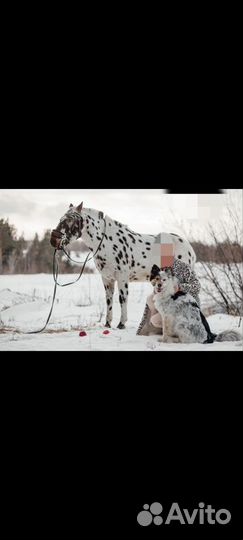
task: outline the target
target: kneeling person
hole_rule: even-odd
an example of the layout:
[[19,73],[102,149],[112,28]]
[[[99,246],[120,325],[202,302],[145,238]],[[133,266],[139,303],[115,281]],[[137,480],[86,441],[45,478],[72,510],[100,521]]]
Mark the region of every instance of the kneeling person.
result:
[[[145,308],[141,322],[137,331],[137,335],[150,335],[161,334],[163,333],[162,324],[162,318],[155,306],[154,301],[155,294],[159,293],[161,290],[162,283],[160,275],[160,270],[158,266],[154,265],[151,271],[150,281],[154,288],[152,294],[147,297]],[[174,276],[178,279],[178,291],[181,291],[185,293],[190,293],[195,299],[199,307],[200,307],[199,293],[201,286],[199,281],[195,273],[189,265],[179,259],[175,259],[172,265],[166,268],[171,268]]]

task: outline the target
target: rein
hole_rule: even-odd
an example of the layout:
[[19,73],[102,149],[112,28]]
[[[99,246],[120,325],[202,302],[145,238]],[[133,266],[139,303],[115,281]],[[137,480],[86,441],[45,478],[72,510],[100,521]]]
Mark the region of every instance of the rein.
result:
[[[35,334],[43,332],[46,328],[50,320],[52,314],[55,301],[56,295],[57,286],[64,287],[71,285],[75,283],[80,279],[83,274],[87,262],[93,259],[99,250],[105,235],[106,231],[106,221],[103,216],[104,224],[104,229],[102,237],[99,243],[98,247],[93,255],[89,259],[89,257],[92,252],[90,251],[86,257],[85,261],[81,263],[78,261],[74,261],[66,251],[62,245],[59,250],[55,249],[53,257],[53,278],[55,283],[54,288],[51,308],[46,322],[44,327],[40,330],[28,332],[25,334]],[[63,284],[58,283],[59,266],[58,261],[58,251],[63,251],[66,256],[70,261],[74,262],[78,265],[79,263],[83,265],[81,269],[80,273],[77,279],[71,282]]]

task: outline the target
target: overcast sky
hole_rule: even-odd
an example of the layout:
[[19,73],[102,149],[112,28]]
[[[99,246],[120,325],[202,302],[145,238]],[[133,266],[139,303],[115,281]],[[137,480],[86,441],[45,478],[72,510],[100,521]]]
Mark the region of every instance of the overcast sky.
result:
[[76,206],[83,201],[84,206],[101,210],[113,218],[127,224],[135,231],[142,233],[174,232],[188,235],[192,231],[194,237],[201,238],[207,238],[206,230],[209,222],[220,228],[220,219],[224,220],[230,231],[231,225],[227,218],[225,209],[228,201],[233,200],[242,216],[242,190],[226,190],[227,194],[221,195],[168,195],[162,189],[98,190],[38,189],[28,190],[0,189],[0,218],[8,218],[10,223],[16,225],[18,236],[23,232],[26,239],[32,239],[36,231],[41,237],[45,230],[55,228],[71,203]]

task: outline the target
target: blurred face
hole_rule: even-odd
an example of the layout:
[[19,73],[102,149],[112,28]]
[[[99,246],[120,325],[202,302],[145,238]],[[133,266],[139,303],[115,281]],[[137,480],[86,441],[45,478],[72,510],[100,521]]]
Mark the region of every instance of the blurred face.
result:
[[171,236],[166,233],[161,233],[156,239],[155,243],[152,246],[152,254],[153,260],[155,264],[159,269],[167,267],[172,267],[175,259],[175,246],[173,242],[169,237]]

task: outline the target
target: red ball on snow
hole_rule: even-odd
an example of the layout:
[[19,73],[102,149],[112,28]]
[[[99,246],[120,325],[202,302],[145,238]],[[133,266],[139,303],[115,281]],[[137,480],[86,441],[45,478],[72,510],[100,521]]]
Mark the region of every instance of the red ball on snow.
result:
[[81,337],[87,336],[87,333],[85,331],[81,331],[79,334],[80,338]]
[[102,333],[106,335],[110,333],[109,330],[106,330]]

